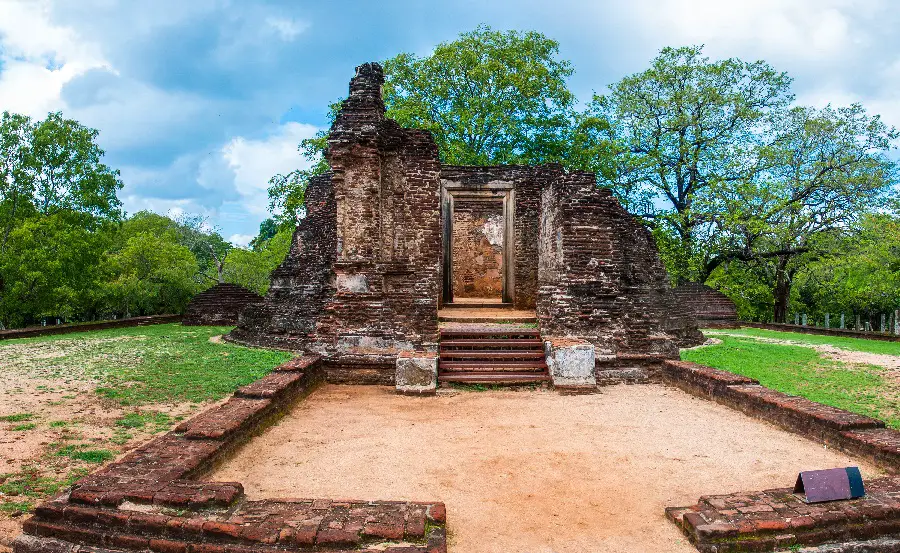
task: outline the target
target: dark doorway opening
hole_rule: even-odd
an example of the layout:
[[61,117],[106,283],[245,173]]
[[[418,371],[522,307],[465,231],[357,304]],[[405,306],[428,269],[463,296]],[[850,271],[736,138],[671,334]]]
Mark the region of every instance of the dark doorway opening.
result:
[[442,213],[444,228],[444,268],[443,303],[467,305],[512,304],[513,292],[514,257],[512,253],[514,240],[512,216],[512,190],[445,188]]

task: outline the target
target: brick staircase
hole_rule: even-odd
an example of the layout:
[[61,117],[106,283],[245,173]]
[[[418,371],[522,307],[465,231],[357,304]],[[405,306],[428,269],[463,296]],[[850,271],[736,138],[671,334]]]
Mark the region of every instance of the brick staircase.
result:
[[441,330],[438,383],[492,384],[515,385],[542,383],[550,380],[539,330],[512,324],[483,324],[479,325],[455,325]]

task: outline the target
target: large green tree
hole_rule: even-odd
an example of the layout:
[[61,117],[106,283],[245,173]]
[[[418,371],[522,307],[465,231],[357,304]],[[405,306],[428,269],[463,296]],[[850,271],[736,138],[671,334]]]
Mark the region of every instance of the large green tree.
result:
[[535,164],[565,160],[574,99],[566,80],[574,73],[570,62],[559,57],[559,43],[537,32],[496,31],[484,24],[469,32],[463,33],[454,41],[438,44],[431,54],[423,57],[402,53],[386,61],[384,95],[388,116],[404,126],[429,130],[435,136],[443,163],[477,165],[526,163]]
[[647,70],[627,77],[610,87],[609,93],[594,97],[587,110],[580,116],[571,164],[597,172],[602,184],[612,188],[632,212],[642,216],[658,229],[657,234],[667,242],[667,268],[677,281],[704,280],[701,268],[707,242],[714,233],[714,214],[704,210],[701,200],[716,187],[735,186],[752,179],[762,168],[756,153],[767,137],[766,128],[791,101],[790,78],[762,61],[746,62],[735,58],[713,61],[704,55],[700,46],[663,49]]
[[819,109],[798,106],[783,114],[773,129],[774,140],[759,152],[765,168],[752,179],[726,185],[718,184],[709,196],[703,198],[705,212],[714,213],[717,242],[705,259],[704,274],[709,274],[721,263],[732,260],[756,264],[772,288],[774,321],[785,322],[789,307],[792,280],[805,265],[830,252],[829,236],[855,233],[866,215],[888,209],[896,197],[897,167],[888,156],[892,141],[898,137],[897,131],[886,126],[878,116],[870,116],[858,103],[848,107]]

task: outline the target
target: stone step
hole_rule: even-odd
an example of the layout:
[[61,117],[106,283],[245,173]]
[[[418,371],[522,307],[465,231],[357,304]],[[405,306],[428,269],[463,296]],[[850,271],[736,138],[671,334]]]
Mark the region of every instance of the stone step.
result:
[[535,361],[500,361],[484,360],[462,361],[439,361],[439,369],[443,371],[487,371],[491,370],[500,371],[514,371],[518,370],[531,371],[546,371],[548,364],[542,359]]
[[440,355],[442,359],[453,360],[460,359],[544,359],[544,352],[536,350],[509,350],[505,351],[489,350],[451,350],[447,351],[442,351]]
[[496,371],[474,371],[466,372],[441,373],[438,377],[438,382],[451,382],[473,384],[527,384],[550,381],[549,375],[545,372],[518,372]]
[[539,339],[462,339],[458,340],[442,340],[440,343],[441,352],[454,348],[515,348],[531,350],[542,350],[543,346],[543,342]]
[[441,340],[465,337],[488,338],[523,337],[527,337],[540,338],[540,331],[536,329],[515,328],[499,329],[493,329],[488,328],[484,329],[441,329],[440,334]]

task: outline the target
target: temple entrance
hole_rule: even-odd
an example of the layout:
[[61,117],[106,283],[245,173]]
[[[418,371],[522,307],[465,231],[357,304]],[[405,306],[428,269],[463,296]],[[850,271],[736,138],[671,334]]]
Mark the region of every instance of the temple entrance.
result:
[[513,235],[511,190],[469,189],[445,187],[443,196],[444,262],[443,303],[473,305],[508,304],[513,302]]

